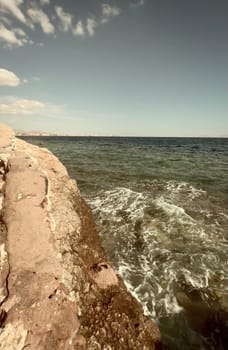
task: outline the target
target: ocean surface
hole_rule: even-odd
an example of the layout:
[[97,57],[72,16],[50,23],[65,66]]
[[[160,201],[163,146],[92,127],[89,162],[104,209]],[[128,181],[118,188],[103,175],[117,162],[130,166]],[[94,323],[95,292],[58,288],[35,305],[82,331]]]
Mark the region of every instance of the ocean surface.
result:
[[92,208],[103,245],[116,270],[123,278],[127,287],[143,306],[145,313],[154,319],[159,325],[164,343],[168,349],[180,350],[201,349],[228,349],[227,338],[227,314],[225,310],[228,306],[228,156],[228,139],[184,138],[116,138],[94,137],[25,137],[26,141],[50,149],[66,166],[71,177],[76,179],[82,194]]

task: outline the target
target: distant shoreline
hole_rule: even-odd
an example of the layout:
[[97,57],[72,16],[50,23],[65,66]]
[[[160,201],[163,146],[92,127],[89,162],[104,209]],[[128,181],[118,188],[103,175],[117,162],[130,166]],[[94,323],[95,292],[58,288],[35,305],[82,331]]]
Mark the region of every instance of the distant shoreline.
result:
[[63,135],[44,133],[30,133],[16,133],[16,137],[21,137],[25,138],[34,137],[48,137],[53,138],[51,137],[66,138],[111,138],[115,139],[122,138],[120,139],[126,138],[130,139],[139,138],[148,139],[152,138],[157,139],[228,139],[228,136],[117,136],[111,135],[113,136],[107,135]]

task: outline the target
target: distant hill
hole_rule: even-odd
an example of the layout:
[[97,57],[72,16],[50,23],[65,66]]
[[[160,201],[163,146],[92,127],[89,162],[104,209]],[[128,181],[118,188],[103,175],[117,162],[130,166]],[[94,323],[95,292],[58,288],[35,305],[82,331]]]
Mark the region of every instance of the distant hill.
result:
[[33,131],[27,131],[29,132],[15,130],[15,135],[18,136],[57,136],[57,134],[47,133],[49,132]]

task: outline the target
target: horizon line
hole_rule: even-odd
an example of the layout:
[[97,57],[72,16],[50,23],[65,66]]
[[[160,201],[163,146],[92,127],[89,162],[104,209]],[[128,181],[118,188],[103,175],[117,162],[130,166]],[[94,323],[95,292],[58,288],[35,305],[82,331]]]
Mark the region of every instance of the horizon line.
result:
[[22,133],[18,135],[17,134],[14,136],[19,137],[73,137],[82,137],[87,138],[85,137],[96,138],[206,138],[214,138],[212,139],[219,138],[228,139],[228,136],[221,136],[223,135],[217,136],[211,136],[207,135],[205,136],[201,135],[197,136],[151,136],[131,135],[78,135],[60,134],[44,133],[36,134]]

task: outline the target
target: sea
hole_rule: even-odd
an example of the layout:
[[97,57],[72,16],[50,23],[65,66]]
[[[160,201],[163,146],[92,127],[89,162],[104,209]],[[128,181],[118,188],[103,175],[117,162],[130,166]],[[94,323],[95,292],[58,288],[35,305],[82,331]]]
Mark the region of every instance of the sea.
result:
[[92,209],[103,246],[116,271],[123,279],[128,289],[142,305],[145,313],[157,322],[161,331],[164,349],[181,350],[199,349],[206,350],[228,350],[227,328],[228,294],[228,138],[151,138],[129,137],[52,137],[23,137],[26,141],[49,149],[63,162],[72,178],[76,179],[81,193]]

